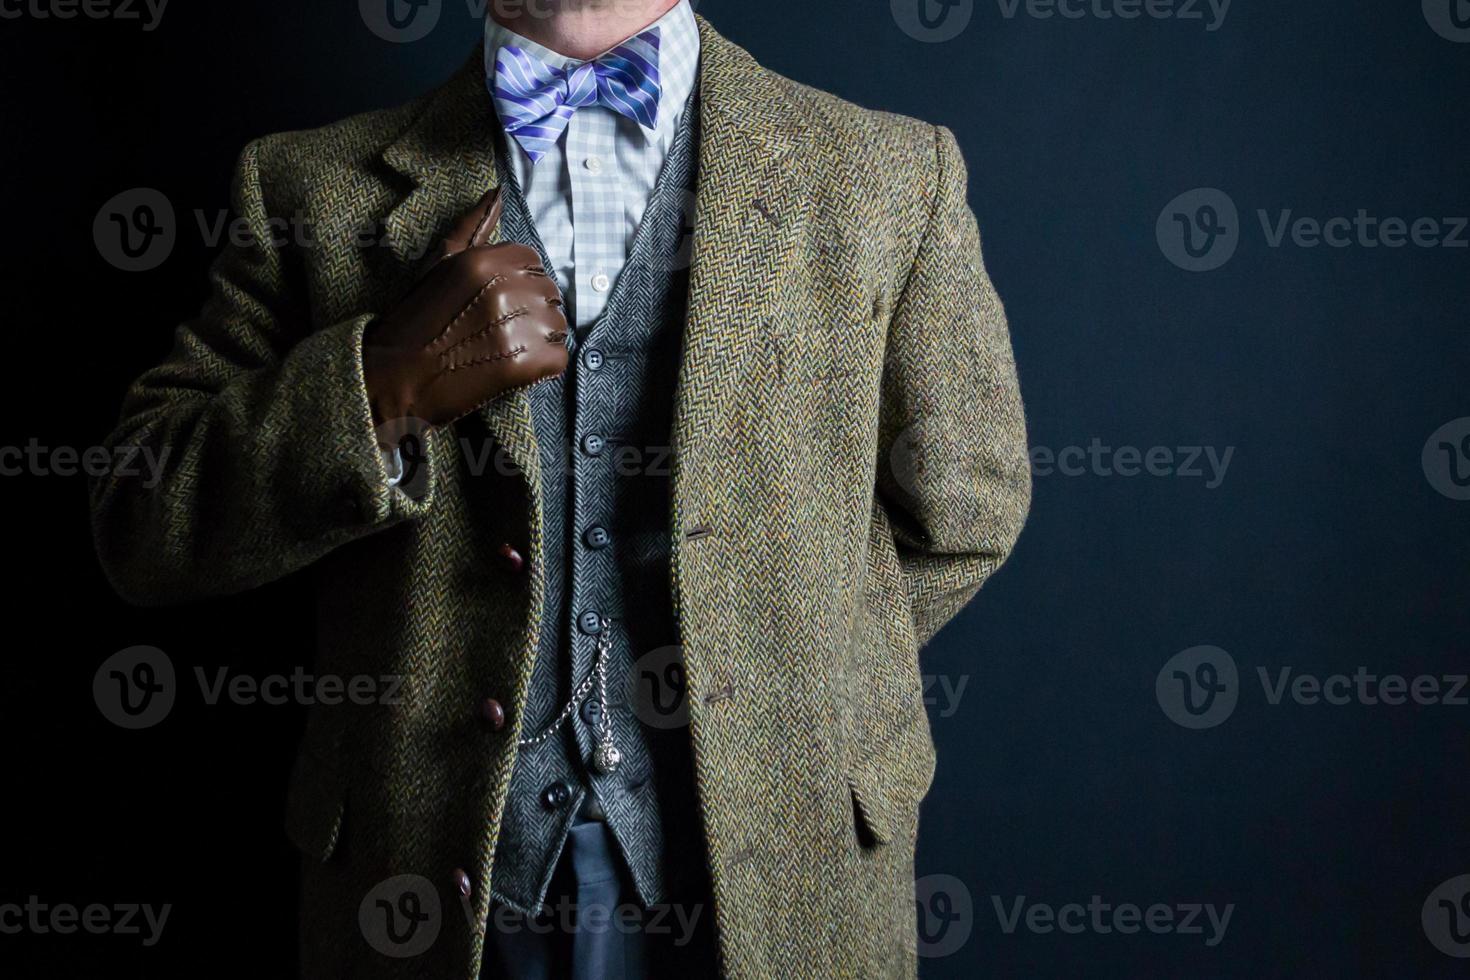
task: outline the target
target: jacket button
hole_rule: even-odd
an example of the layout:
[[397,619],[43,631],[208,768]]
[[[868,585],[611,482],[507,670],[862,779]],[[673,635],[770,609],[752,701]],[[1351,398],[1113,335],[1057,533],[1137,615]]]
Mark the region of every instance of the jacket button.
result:
[[598,456],[603,450],[605,446],[605,438],[596,434],[589,434],[583,437],[581,444],[583,450],[587,455],[594,456]]
[[610,536],[606,528],[599,525],[594,525],[586,530],[584,534],[584,542],[591,550],[600,550],[606,547],[610,541]]
[[594,371],[598,370],[603,366],[605,358],[603,351],[598,348],[593,347],[584,349],[581,358],[582,364],[587,368]]
[[463,869],[455,869],[451,876],[456,889],[461,896],[467,898],[471,895],[472,889],[471,881],[467,872]]
[[602,629],[602,618],[600,613],[594,610],[589,610],[581,614],[578,619],[578,627],[583,634],[593,636],[600,634]]
[[486,698],[480,704],[480,716],[485,725],[493,731],[499,732],[505,727],[506,719],[506,714],[503,707],[499,701],[493,698]]
[[548,809],[554,810],[565,805],[571,799],[571,790],[564,782],[558,781],[547,787],[542,793],[542,803]]
[[508,543],[500,545],[497,554],[505,569],[513,573],[521,573],[525,567],[525,560],[521,553]]

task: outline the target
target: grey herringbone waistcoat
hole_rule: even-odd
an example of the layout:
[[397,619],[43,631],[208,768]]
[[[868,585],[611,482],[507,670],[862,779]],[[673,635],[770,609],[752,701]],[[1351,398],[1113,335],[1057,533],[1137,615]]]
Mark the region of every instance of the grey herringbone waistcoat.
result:
[[[670,577],[670,442],[675,387],[688,298],[688,271],[698,122],[697,95],[692,96],[608,305],[595,324],[572,331],[570,365],[563,376],[532,390],[532,416],[541,458],[545,569],[539,650],[523,715],[523,736],[539,732],[556,717],[577,684],[592,673],[599,618],[611,620],[607,683],[614,735],[624,760],[612,774],[597,774],[590,767],[602,707],[594,689],[560,734],[518,753],[491,876],[495,899],[522,910],[539,910],[572,821],[588,793],[592,793],[627,861],[640,898],[646,905],[675,900],[686,874],[703,863]],[[506,192],[501,237],[535,247],[552,269],[508,166],[502,141],[500,168]]]

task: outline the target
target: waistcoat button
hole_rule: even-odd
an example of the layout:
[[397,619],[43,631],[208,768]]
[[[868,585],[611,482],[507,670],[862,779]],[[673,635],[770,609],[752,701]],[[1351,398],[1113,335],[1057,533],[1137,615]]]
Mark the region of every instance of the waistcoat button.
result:
[[580,709],[580,713],[583,720],[587,725],[594,728],[598,725],[601,714],[601,702],[594,698],[589,697],[583,701]]
[[556,809],[566,804],[571,796],[571,790],[564,782],[558,781],[547,787],[542,794],[543,805],[548,809]]

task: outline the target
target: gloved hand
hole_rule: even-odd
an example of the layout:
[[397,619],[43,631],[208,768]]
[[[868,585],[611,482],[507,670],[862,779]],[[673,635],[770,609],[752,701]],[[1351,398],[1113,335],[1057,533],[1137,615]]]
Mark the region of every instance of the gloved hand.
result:
[[403,300],[367,328],[362,352],[365,383],[379,443],[384,450],[395,449],[405,436],[448,425],[499,396],[560,375],[567,366],[567,325],[559,293],[535,251],[518,243],[488,244],[498,225],[502,209],[501,190],[497,187],[457,221],[425,272]]

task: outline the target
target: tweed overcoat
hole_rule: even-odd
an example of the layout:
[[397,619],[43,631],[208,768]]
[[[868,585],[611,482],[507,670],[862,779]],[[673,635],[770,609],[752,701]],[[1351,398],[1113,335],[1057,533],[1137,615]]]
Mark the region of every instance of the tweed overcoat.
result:
[[[923,703],[918,651],[1006,558],[1023,524],[1030,496],[1023,413],[1004,313],[984,268],[960,150],[947,129],[857,107],[769,72],[702,20],[700,173],[694,202],[690,297],[674,398],[670,580],[682,647],[695,773],[707,860],[724,976],[735,978],[911,977],[916,973],[913,862],[918,807],[933,778],[934,750]],[[171,354],[132,385],[110,444],[170,451],[158,486],[115,475],[92,486],[93,522],[103,568],[124,599],[150,605],[234,593],[295,573],[316,592],[316,676],[401,676],[396,698],[312,708],[288,795],[286,833],[303,854],[302,973],[311,980],[478,976],[492,862],[538,637],[541,566],[540,468],[527,395],[514,393],[429,438],[427,492],[417,499],[386,485],[359,364],[363,327],[412,284],[421,255],[495,182],[493,116],[477,54],[446,85],[413,103],[319,129],[264,137],[242,152],[232,202],[253,236],[228,245],[211,269],[211,294],[199,316],[178,328]],[[378,883],[407,874],[431,882],[441,906],[435,941],[414,957],[388,957],[367,942],[358,913]],[[484,698],[499,699],[510,721],[498,732],[479,719]],[[495,560],[507,542],[528,558],[519,574]],[[311,230],[282,241],[287,225]]]

